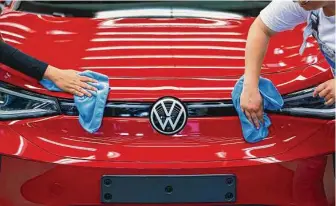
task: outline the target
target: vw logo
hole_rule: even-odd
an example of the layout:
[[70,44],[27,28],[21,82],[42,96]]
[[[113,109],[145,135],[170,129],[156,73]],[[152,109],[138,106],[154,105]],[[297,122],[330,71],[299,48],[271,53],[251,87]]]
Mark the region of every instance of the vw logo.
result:
[[156,102],[152,107],[150,114],[150,120],[151,124],[155,130],[162,134],[167,135],[173,135],[181,131],[184,127],[187,121],[187,112],[183,104],[178,100],[174,98],[170,97],[164,97]]

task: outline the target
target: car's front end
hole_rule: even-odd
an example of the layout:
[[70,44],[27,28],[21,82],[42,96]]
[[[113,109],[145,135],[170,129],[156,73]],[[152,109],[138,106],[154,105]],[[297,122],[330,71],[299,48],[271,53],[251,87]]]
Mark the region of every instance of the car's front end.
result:
[[[298,55],[300,37],[287,40],[283,37],[299,35],[302,27],[276,36],[270,43],[269,51],[263,66],[262,76],[271,79],[285,99],[284,109],[274,112],[266,111],[272,122],[268,137],[257,143],[251,144],[244,141],[239,120],[231,102],[231,91],[244,70],[244,47],[249,26],[262,6],[257,4],[245,8],[243,2],[237,3],[231,2],[207,3],[207,10],[196,7],[206,2],[180,4],[156,2],[149,4],[125,2],[117,9],[98,12],[93,17],[85,8],[96,9],[107,8],[113,3],[82,3],[68,5],[68,10],[60,3],[18,2],[1,16],[0,30],[6,42],[38,58],[58,67],[100,72],[109,76],[111,89],[108,98],[101,128],[94,134],[87,133],[78,122],[78,113],[71,95],[60,92],[49,92],[38,83],[4,66],[0,72],[0,192],[0,205],[100,205],[109,203],[127,205],[147,204],[202,205],[313,205],[320,206],[334,203],[334,174],[332,154],[335,150],[335,123],[334,106],[325,106],[323,99],[311,97],[314,86],[332,77],[327,63],[316,48],[316,43],[311,39],[305,55]],[[77,17],[81,13],[89,16]]]

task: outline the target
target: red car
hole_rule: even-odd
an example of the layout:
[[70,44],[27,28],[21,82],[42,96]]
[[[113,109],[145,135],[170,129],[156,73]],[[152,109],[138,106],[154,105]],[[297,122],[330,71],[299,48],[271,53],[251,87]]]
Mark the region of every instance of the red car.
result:
[[282,110],[267,113],[272,121],[268,138],[253,144],[244,141],[240,122],[231,101],[231,90],[244,71],[244,50],[248,31],[251,24],[268,2],[218,1],[112,1],[78,1],[74,2],[6,1],[0,17],[0,31],[4,40],[22,51],[59,68],[96,71],[110,76],[110,90],[101,128],[94,134],[87,133],[78,122],[78,113],[71,94],[47,91],[40,83],[2,65],[0,71],[0,206],[77,205],[194,205],[220,206],[225,205],[290,205],[315,206],[334,205],[335,185],[333,158],[335,150],[335,107],[324,106],[324,99],[312,98],[312,92],[315,86],[333,77],[328,64],[318,49],[317,44],[312,37],[303,56],[298,54],[302,39],[303,24],[291,31],[280,33],[271,40],[262,70],[262,76],[272,80],[284,98],[285,104]]

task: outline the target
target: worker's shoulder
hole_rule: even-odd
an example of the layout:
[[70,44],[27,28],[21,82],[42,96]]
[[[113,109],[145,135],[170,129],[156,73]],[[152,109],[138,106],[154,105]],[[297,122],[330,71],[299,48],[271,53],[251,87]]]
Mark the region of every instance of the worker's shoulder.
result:
[[307,17],[309,16],[309,12],[305,10],[298,4],[292,1],[286,0],[274,0],[268,4],[260,13],[260,17],[263,23],[271,30],[275,32],[279,32],[287,30],[290,30],[294,28],[298,25],[302,23],[307,21]]
[[308,16],[310,12],[304,9],[297,3],[292,0],[273,0],[269,3],[270,4],[263,9],[266,11],[272,12],[275,16],[278,13],[284,14],[288,13],[295,14],[302,17],[308,17]]

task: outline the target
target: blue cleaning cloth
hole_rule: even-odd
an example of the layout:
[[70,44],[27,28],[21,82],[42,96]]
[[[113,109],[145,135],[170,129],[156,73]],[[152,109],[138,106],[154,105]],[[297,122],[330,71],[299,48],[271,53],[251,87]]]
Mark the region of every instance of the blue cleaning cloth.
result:
[[[74,101],[78,111],[79,111],[79,121],[81,125],[87,132],[92,133],[96,132],[100,128],[103,117],[105,107],[107,98],[109,91],[109,81],[107,76],[102,74],[90,71],[85,71],[78,74],[89,77],[94,79],[98,81],[98,83],[88,83],[97,88],[97,91],[89,91],[92,95],[91,97],[85,96],[85,95],[81,97],[74,95]],[[40,82],[45,88],[51,91],[62,91],[51,81],[43,78]]]
[[244,138],[247,142],[251,143],[255,143],[260,141],[267,137],[269,132],[268,127],[272,124],[268,116],[265,112],[265,110],[272,110],[272,111],[281,109],[284,103],[283,99],[281,95],[271,81],[265,78],[260,78],[259,83],[259,90],[263,99],[263,109],[264,107],[263,117],[264,123],[260,125],[259,129],[256,128],[253,123],[251,123],[243,112],[240,106],[240,97],[242,92],[244,79],[242,76],[237,82],[231,94],[232,98],[233,104],[238,114],[240,121]]

